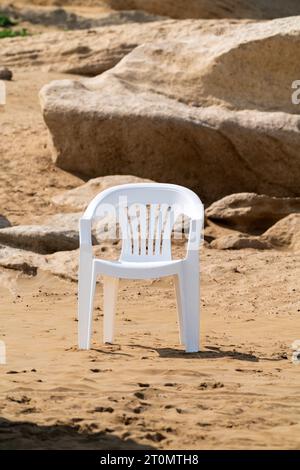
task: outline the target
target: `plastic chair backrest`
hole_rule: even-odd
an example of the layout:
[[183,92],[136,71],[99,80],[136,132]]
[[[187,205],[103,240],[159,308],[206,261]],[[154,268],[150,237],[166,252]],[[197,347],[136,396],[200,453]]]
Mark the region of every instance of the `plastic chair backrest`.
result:
[[139,183],[122,185],[107,189],[94,198],[85,212],[84,217],[97,218],[113,212],[120,226],[122,237],[122,249],[120,259],[131,261],[155,261],[171,259],[171,238],[172,230],[178,216],[183,215],[191,219],[204,219],[203,206],[197,195],[188,189],[177,185],[154,183]]

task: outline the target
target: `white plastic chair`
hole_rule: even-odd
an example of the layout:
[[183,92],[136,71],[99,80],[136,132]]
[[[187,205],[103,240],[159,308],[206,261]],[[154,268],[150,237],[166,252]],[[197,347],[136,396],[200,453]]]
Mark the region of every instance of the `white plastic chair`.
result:
[[[174,275],[179,321],[180,342],[185,345],[186,352],[199,352],[199,324],[200,320],[199,309],[199,250],[204,219],[204,208],[198,196],[188,189],[177,185],[152,183],[148,184],[141,183],[116,186],[103,191],[92,200],[80,221],[80,256],[78,312],[78,337],[80,349],[90,349],[94,295],[97,275],[103,275],[104,303],[104,343],[112,343],[114,338],[114,325],[118,284],[119,278],[132,279],[148,279]],[[113,261],[93,258],[91,235],[92,221],[111,208],[116,210],[119,218],[122,242],[122,248],[119,260]],[[190,219],[187,252],[185,259],[173,260],[171,252],[171,233],[176,219],[182,214]]]

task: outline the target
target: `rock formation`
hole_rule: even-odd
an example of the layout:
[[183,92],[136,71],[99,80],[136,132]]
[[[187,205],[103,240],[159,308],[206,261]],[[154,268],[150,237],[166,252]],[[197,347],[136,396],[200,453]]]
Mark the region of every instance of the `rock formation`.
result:
[[[189,18],[239,18],[270,19],[285,16],[290,16],[300,14],[300,6],[298,0],[217,0],[118,0],[85,0],[85,6],[95,6],[101,10],[105,7],[109,7],[111,11],[118,10],[139,10],[158,15],[163,15],[180,19]],[[70,6],[82,5],[82,0],[31,0],[31,3],[37,5]],[[27,0],[18,0],[18,3],[28,4]]]
[[56,81],[44,87],[40,94],[45,121],[51,133],[54,146],[54,158],[57,165],[66,170],[91,176],[130,173],[160,181],[180,183],[195,190],[207,203],[234,192],[255,192],[275,196],[298,196],[300,192],[300,120],[297,107],[291,103],[291,85],[297,74],[297,65],[300,59],[300,24],[298,18],[286,18],[264,23],[244,24],[231,29],[225,29],[222,35],[201,33],[198,39],[194,31],[186,31],[178,40],[158,41],[138,47],[123,59],[116,67],[93,79]]
[[261,233],[281,219],[293,213],[300,213],[300,198],[277,198],[264,195],[260,195],[253,193],[243,193],[239,194],[234,194],[227,196],[222,199],[217,201],[206,209],[206,215],[208,219],[248,233]]
[[103,0],[104,3],[108,5],[113,9],[126,10],[137,9],[146,11],[150,13],[169,16],[175,18],[181,19],[188,18],[242,18],[269,19],[284,16],[288,16],[300,14],[300,6],[298,0],[272,0],[271,2],[267,0],[223,0],[219,1],[205,0],[123,0]]
[[236,27],[238,22],[225,20],[213,21],[202,20],[195,21],[191,20],[181,21],[167,20],[148,23],[136,21],[118,25],[104,26],[87,30],[56,32],[47,32],[23,38],[17,38],[1,42],[0,57],[0,64],[7,67],[30,67],[31,69],[63,72],[88,76],[94,76],[112,68],[124,57],[136,47],[147,42],[185,38],[188,34],[198,38],[207,32],[221,34],[223,30]]
[[264,233],[263,238],[269,241],[276,248],[282,248],[291,249],[295,251],[300,251],[300,213],[297,214],[292,214],[279,221]]

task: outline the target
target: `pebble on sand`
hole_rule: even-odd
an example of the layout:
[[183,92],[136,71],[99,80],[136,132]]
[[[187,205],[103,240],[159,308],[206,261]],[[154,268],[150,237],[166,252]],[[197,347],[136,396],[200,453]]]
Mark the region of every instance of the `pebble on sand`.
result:
[[11,70],[5,67],[0,67],[0,80],[5,80],[9,81],[12,80],[13,76],[13,74]]

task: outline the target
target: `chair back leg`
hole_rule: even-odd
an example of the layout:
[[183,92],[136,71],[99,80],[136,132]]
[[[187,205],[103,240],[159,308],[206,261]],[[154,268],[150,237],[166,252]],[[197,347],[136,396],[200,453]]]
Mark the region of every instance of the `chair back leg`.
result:
[[179,336],[180,344],[183,345],[185,344],[184,326],[183,319],[182,306],[182,302],[180,284],[180,279],[178,275],[176,275],[172,278],[174,279],[174,283],[176,295],[177,308],[178,318],[179,332]]

